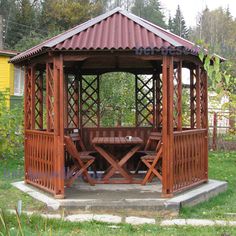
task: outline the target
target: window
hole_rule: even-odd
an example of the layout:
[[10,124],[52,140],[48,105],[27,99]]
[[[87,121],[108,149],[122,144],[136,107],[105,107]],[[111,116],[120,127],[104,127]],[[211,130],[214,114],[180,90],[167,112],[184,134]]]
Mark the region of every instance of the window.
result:
[[14,95],[18,96],[22,96],[23,95],[24,87],[24,71],[22,67],[16,67],[15,65],[14,76]]

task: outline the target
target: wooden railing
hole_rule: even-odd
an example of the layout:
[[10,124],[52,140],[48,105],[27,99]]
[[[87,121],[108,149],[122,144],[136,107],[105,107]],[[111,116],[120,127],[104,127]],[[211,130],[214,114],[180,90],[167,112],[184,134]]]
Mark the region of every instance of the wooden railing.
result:
[[201,129],[199,130],[190,130],[186,131],[174,132],[174,146],[173,169],[173,176],[174,184],[173,188],[174,192],[180,191],[206,181],[207,181],[207,160],[208,156],[207,149],[207,129]]
[[44,131],[28,130],[25,133],[25,181],[42,189],[52,193],[55,193],[56,170],[55,165],[56,165],[55,156],[54,141],[54,137],[53,133],[48,132]]

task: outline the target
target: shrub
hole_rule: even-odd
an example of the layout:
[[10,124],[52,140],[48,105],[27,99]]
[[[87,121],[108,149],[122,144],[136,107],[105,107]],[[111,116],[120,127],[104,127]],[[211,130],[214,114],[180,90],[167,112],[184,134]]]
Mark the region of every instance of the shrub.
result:
[[8,105],[7,104],[7,98],[9,97],[9,93],[7,91],[5,92],[0,92],[0,159],[6,158],[10,158],[18,156],[22,154],[23,148],[23,106],[20,106],[10,109]]

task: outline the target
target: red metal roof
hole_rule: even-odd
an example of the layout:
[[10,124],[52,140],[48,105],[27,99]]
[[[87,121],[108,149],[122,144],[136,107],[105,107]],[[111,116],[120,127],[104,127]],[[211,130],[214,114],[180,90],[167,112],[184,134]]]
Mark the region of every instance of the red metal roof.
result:
[[120,8],[117,8],[113,10],[77,26],[36,46],[12,58],[11,61],[16,63],[41,53],[47,50],[115,50],[129,50],[141,48],[154,48],[158,49],[165,48],[184,48],[192,52],[196,52],[197,48],[194,44],[147,21]]

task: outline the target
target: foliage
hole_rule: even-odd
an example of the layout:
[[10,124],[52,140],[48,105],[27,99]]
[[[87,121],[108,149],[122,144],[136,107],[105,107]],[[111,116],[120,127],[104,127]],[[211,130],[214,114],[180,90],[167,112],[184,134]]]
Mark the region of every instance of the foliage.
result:
[[128,73],[124,73],[120,72],[121,73],[108,73],[101,76],[100,84],[101,116],[101,122],[102,126],[106,127],[119,126],[123,125],[124,126],[133,126],[135,122],[135,80],[134,75]]
[[44,0],[42,4],[42,10],[40,20],[41,18],[41,27],[45,28],[45,27],[51,30],[64,30],[69,28],[78,24],[86,21],[97,15],[101,14],[104,10],[103,1],[99,0],[98,1],[82,0],[62,0],[48,1]]
[[[21,51],[25,49],[26,46],[20,47],[26,40],[29,47],[48,37],[57,33],[68,29],[102,13],[105,12],[107,0],[56,0],[52,1],[42,0],[0,0],[0,15],[2,15],[5,20],[5,29],[4,27],[5,34],[4,47],[11,49],[15,48]],[[33,43],[29,44],[30,39],[33,39]]]
[[51,34],[45,35],[47,36],[42,36],[42,35],[34,31],[33,31],[29,34],[31,35],[26,35],[21,38],[23,39],[21,39],[15,44],[14,49],[19,52],[22,51],[24,51],[28,49],[33,47],[33,46],[37,45],[54,36],[60,33],[59,31],[53,31],[53,33]]
[[134,4],[131,10],[132,12],[133,13],[159,26],[165,28],[167,27],[165,21],[165,17],[162,11],[162,8],[159,0],[149,0],[145,1],[141,0],[135,0],[134,3]]
[[7,92],[0,92],[0,159],[12,157],[18,157],[19,153],[23,152],[22,151],[23,145],[22,125],[23,127],[23,111],[20,107],[12,108],[14,109],[9,109],[7,105]]
[[204,67],[207,72],[209,80],[210,80],[210,90],[214,90],[217,94],[216,99],[223,96],[227,96],[229,98],[229,102],[224,103],[222,108],[224,109],[228,109],[230,112],[230,124],[232,131],[235,131],[235,123],[236,113],[235,115],[236,107],[236,84],[235,82],[236,78],[229,74],[230,68],[233,65],[229,62],[224,62],[226,63],[221,62],[219,57],[214,55],[209,55],[211,54],[205,55],[205,53],[200,51],[199,56],[199,57],[204,64]]
[[176,10],[176,13],[173,19],[172,19],[170,15],[168,25],[169,30],[175,34],[176,34],[182,37],[187,39],[189,34],[188,28],[187,27],[182,13],[179,4]]

